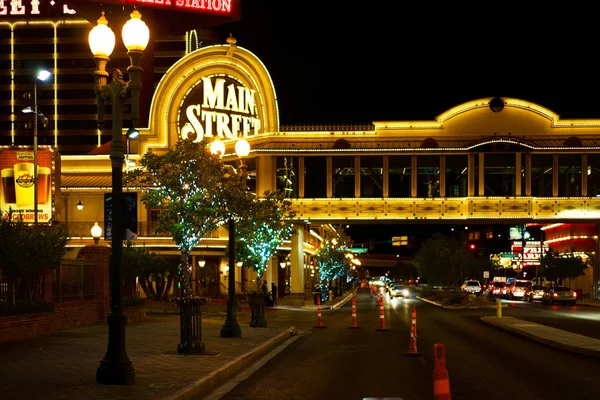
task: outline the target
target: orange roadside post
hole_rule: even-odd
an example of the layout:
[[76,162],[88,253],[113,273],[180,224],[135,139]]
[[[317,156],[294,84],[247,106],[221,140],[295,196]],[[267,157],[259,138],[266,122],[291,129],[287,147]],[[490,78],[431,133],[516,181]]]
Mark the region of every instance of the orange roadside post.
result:
[[361,328],[357,325],[356,310],[356,302],[355,293],[353,293],[352,296],[352,325],[349,327],[347,328],[352,329],[356,329]]
[[317,298],[317,325],[313,327],[316,328],[325,328],[327,327],[323,325],[321,311],[321,298],[320,293],[319,296]]
[[404,353],[405,356],[421,356],[424,354],[417,352],[417,345],[416,314],[416,304],[417,303],[413,302],[413,308],[411,318],[411,323],[410,338],[409,349],[408,353]]
[[383,296],[379,295],[378,296],[378,301],[380,313],[379,312],[380,318],[380,325],[379,329],[375,329],[378,331],[389,331],[386,327],[385,322],[384,305]]
[[438,343],[434,345],[434,365],[433,378],[434,400],[451,400],[450,386],[449,381],[449,375],[445,363],[445,349],[443,344]]

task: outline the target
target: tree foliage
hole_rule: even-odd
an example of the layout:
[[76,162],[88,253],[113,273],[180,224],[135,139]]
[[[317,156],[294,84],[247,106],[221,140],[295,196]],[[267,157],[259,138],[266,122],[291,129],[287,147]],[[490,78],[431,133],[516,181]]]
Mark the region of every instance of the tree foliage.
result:
[[185,296],[191,296],[191,268],[188,263],[189,253],[205,235],[217,229],[224,219],[223,213],[225,200],[222,194],[225,184],[223,178],[225,173],[224,166],[218,155],[211,154],[205,142],[194,142],[190,140],[180,140],[164,154],[158,154],[149,150],[140,161],[142,167],[128,172],[124,180],[130,185],[138,185],[142,191],[142,200],[148,207],[161,209],[155,229],[160,232],[170,232],[181,252],[182,282]]
[[293,220],[295,213],[291,208],[292,203],[285,199],[282,192],[269,192],[264,192],[264,197],[255,200],[244,210],[236,224],[236,242],[235,247],[237,260],[243,261],[245,266],[252,268],[258,275],[261,280],[267,263],[275,253],[278,247],[284,240],[288,240],[293,235]]
[[0,218],[0,266],[3,275],[11,287],[13,305],[15,304],[19,286],[23,285],[22,297],[26,297],[29,300],[37,300],[41,297],[42,279],[44,273],[58,268],[65,253],[68,240],[67,235],[61,224],[30,226],[17,219],[13,219],[10,212],[5,218]]
[[556,250],[549,249],[542,257],[540,261],[541,267],[542,275],[551,281],[561,280],[565,278],[574,278],[583,275],[587,267],[587,263],[579,256],[574,254],[573,251],[566,253],[560,253]]
[[349,261],[348,257],[351,240],[344,231],[341,226],[336,228],[328,228],[323,231],[323,240],[313,259],[316,263],[319,269],[319,274],[322,281],[330,281],[339,277],[346,275],[349,267]]
[[480,276],[477,266],[474,262],[472,254],[467,249],[465,243],[439,233],[435,233],[431,238],[425,241],[415,255],[413,262],[417,268],[420,277],[425,278],[430,284],[457,285],[463,282],[466,278],[473,277],[475,278]]

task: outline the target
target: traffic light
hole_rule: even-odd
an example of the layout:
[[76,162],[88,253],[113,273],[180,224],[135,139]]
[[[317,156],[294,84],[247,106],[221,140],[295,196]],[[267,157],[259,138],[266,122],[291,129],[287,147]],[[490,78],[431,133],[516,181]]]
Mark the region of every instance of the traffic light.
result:
[[471,250],[475,250],[476,249],[476,245],[472,243],[469,245],[469,249]]

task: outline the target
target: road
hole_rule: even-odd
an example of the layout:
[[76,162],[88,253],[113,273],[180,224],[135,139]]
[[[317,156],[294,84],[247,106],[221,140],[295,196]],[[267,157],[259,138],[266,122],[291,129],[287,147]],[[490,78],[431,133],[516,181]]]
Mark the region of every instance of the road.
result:
[[[479,321],[478,315],[495,315],[495,309],[449,311],[415,299],[385,301],[385,331],[380,330],[379,308],[374,299],[361,292],[357,297],[357,323],[360,329],[348,329],[352,324],[350,303],[337,310],[323,312],[322,322],[327,328],[317,329],[312,327],[317,324],[316,314],[304,313],[269,315],[270,324],[286,323],[288,318],[293,319],[301,335],[285,348],[221,398],[225,400],[250,399],[362,399],[366,397],[391,397],[416,400],[433,399],[433,346],[437,343],[443,344],[453,400],[489,399],[568,400],[600,398],[600,386],[596,378],[600,375],[600,364],[597,359],[564,352],[503,331]],[[542,311],[542,319],[558,320],[550,306],[511,303],[511,307],[524,315]],[[417,349],[420,356],[408,358],[410,338],[411,316],[414,304],[417,316]],[[559,310],[566,314],[576,312],[567,308]],[[504,312],[514,312],[512,308]]]

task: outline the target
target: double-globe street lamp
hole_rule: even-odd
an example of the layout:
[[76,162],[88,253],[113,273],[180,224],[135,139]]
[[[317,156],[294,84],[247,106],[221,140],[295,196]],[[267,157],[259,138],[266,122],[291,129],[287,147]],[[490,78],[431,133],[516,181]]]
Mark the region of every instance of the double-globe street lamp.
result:
[[41,69],[37,74],[36,79],[34,79],[34,104],[33,109],[30,107],[23,108],[22,112],[27,114],[34,113],[34,121],[33,128],[34,134],[33,149],[34,153],[33,157],[34,171],[33,175],[34,199],[34,225],[38,226],[38,162],[37,158],[38,148],[38,120],[42,120],[44,126],[48,122],[47,118],[38,110],[37,93],[37,81],[39,80],[43,82],[46,81],[51,74],[51,72]]
[[90,47],[97,70],[94,72],[98,119],[98,129],[102,129],[104,125],[104,101],[109,100],[112,107],[112,134],[110,155],[112,175],[112,226],[110,233],[112,237],[111,246],[111,306],[107,321],[109,327],[108,346],[107,351],[97,370],[96,382],[100,384],[126,385],[135,383],[135,372],[126,351],[125,340],[125,330],[127,318],[123,308],[123,295],[121,283],[121,273],[124,231],[123,163],[124,159],[123,144],[123,105],[128,89],[131,94],[131,114],[132,126],[135,127],[139,119],[139,100],[142,83],[140,60],[149,40],[149,29],[141,19],[141,14],[135,8],[130,15],[131,19],[122,27],[122,38],[131,64],[127,69],[129,81],[125,82],[121,71],[117,69],[113,73],[111,83],[107,84],[108,73],[105,69],[115,45],[115,35],[109,27],[103,11],[97,25],[90,31],[88,39]]
[[[235,253],[235,215],[230,215],[228,222],[228,293],[226,320],[220,332],[220,337],[227,338],[237,338],[241,337],[241,329],[236,319],[237,303],[235,285],[235,270],[236,266]],[[238,156],[240,161],[239,172],[236,178],[240,180],[240,184],[244,185],[242,190],[245,190],[245,180],[247,176],[247,166],[243,162],[243,157],[249,156],[250,148],[249,143],[244,139],[239,139],[235,145],[235,151]],[[225,151],[225,145],[219,140],[214,140],[210,146],[211,153],[223,155]]]

